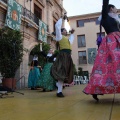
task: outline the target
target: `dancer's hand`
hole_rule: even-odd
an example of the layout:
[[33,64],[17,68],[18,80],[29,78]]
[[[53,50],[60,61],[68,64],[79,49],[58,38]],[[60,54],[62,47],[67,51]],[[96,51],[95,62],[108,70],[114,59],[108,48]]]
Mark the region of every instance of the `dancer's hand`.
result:
[[64,20],[68,19],[67,14],[68,13],[63,13],[65,14],[60,17]]
[[71,34],[72,34],[76,31],[73,29],[69,31]]

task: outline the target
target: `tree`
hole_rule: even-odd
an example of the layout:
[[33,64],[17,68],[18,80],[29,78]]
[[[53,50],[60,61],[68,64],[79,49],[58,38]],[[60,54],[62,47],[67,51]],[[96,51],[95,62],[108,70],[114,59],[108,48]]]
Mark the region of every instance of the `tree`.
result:
[[[38,59],[39,65],[43,67],[45,63],[46,62],[44,58],[40,53],[40,44],[39,44],[35,46],[31,52],[30,55],[34,56],[35,55],[39,56],[38,57]],[[47,54],[50,48],[50,45],[46,43],[42,43],[42,47],[44,52]]]
[[0,29],[0,70],[1,74],[3,77],[4,78],[14,78],[15,76],[16,71],[20,66],[21,61],[22,63],[23,51],[23,40],[22,35],[20,31],[13,30],[7,27]]
[[83,76],[83,70],[82,69],[84,68],[79,67],[78,70],[78,74],[79,76]]

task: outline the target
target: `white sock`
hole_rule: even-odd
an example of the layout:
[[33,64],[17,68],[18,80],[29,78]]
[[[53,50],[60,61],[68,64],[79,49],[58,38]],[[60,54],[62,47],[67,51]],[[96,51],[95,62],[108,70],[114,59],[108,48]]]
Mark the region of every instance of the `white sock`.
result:
[[58,87],[58,82],[56,82],[56,86]]
[[63,86],[63,81],[58,81],[57,83],[58,89],[57,93],[62,92]]

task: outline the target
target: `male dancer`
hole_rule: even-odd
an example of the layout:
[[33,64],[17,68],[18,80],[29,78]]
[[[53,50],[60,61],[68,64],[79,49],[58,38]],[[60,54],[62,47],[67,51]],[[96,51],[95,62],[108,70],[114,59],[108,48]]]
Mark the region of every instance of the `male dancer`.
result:
[[69,38],[69,39],[65,36],[67,36],[67,32],[65,28],[62,28],[62,24],[65,19],[67,19],[67,17],[65,14],[64,16],[60,18],[57,22],[55,26],[56,30],[56,41],[58,41],[60,50],[60,52],[57,57],[56,60],[51,68],[51,74],[55,79],[57,82],[57,84],[56,84],[58,88],[57,95],[57,97],[64,97],[63,92],[62,94],[63,85],[64,81],[66,83],[72,83],[73,79],[73,62],[71,57],[71,53],[72,49],[71,44],[73,43],[74,37],[73,35],[74,31],[72,28],[71,33],[71,34]]

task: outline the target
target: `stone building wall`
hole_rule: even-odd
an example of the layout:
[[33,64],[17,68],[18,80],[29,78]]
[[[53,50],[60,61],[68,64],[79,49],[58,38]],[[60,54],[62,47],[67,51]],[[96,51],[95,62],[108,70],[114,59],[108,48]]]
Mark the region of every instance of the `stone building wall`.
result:
[[[17,70],[16,75],[17,81],[20,77],[21,79],[18,84],[18,88],[20,88],[24,87],[24,81],[25,83],[25,87],[27,87],[28,77],[29,69],[29,65],[28,67],[30,53],[32,49],[33,49],[35,45],[36,45],[41,41],[38,41],[38,34],[37,36],[38,28],[38,24],[37,24],[31,19],[30,18],[30,10],[34,15],[34,4],[36,4],[42,11],[42,21],[46,23],[47,24],[49,29],[48,28],[47,36],[48,34],[47,40],[48,44],[50,44],[53,49],[56,49],[55,45],[55,41],[53,41],[53,36],[51,34],[54,30],[54,26],[53,21],[55,21],[56,22],[65,11],[62,5],[62,0],[56,1],[58,0],[32,0],[30,3],[30,0],[26,1],[28,0],[16,0],[18,3],[22,5],[24,9],[27,9],[27,12],[28,14],[22,16],[21,32],[23,33],[23,37],[24,39],[23,43],[24,49],[24,53],[23,60],[18,71]],[[0,3],[0,28],[5,26],[4,25],[6,16],[7,9],[7,5],[6,1],[8,0],[1,0]],[[29,24],[33,25],[30,27],[27,25]],[[24,80],[25,78],[25,82]]]

